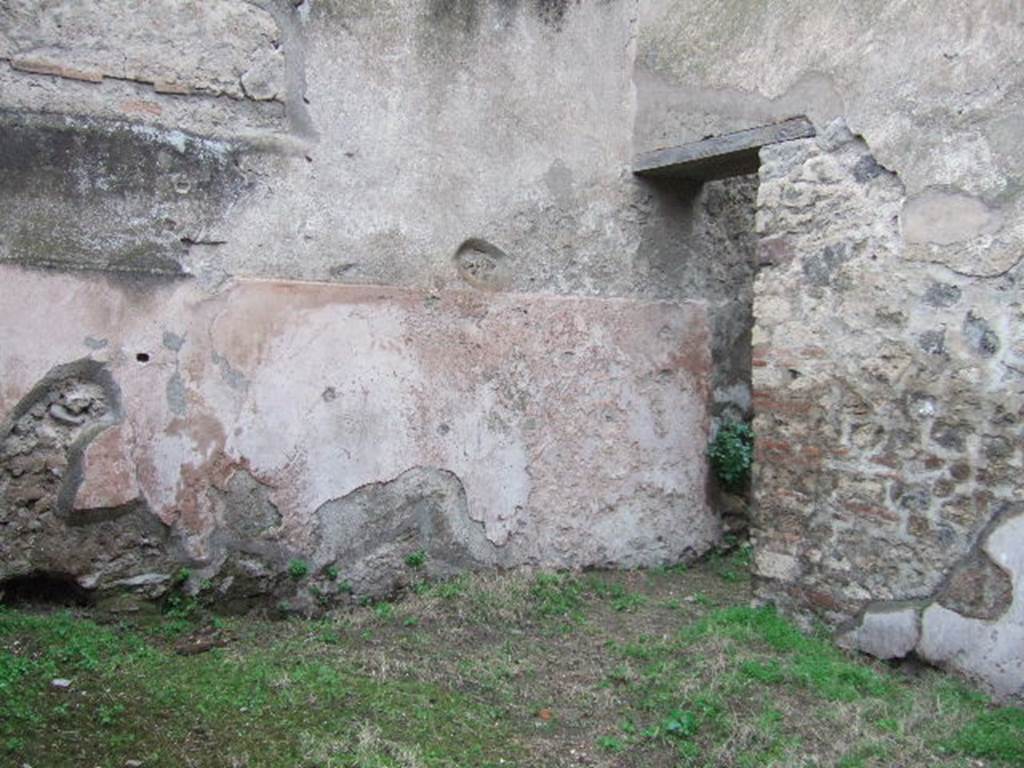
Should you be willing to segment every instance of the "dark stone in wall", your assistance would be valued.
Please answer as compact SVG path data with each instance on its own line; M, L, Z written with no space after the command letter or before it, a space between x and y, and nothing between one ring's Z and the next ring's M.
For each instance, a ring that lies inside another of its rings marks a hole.
M960 300L962 293L961 289L953 285L941 283L933 283L927 290L924 296L924 301L931 306L940 307L949 307L955 304Z
M486 6L490 4L507 13L513 13L519 10L521 5L526 5L545 23L555 29L560 29L569 11L580 0L430 0L429 11L431 20L437 23L454 24L466 33L473 32L479 27L481 16L486 10Z
M1012 602L1013 586L1008 574L997 566L984 552L978 552L954 569L945 588L938 599L939 604L964 616L988 620L997 620L1006 610Z
M983 318L978 316L973 311L967 313L963 326L964 336L971 348L978 354L984 357L991 357L999 351L1000 345L999 337L988 322Z

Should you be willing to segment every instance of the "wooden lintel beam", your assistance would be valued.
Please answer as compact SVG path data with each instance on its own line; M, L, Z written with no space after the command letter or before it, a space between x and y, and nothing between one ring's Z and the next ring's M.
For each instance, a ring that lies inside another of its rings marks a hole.
M813 124L805 117L795 117L781 122L711 137L695 142L638 154L633 163L633 173L640 175L676 177L699 180L710 180L756 172L759 164L758 151L762 146L816 136Z

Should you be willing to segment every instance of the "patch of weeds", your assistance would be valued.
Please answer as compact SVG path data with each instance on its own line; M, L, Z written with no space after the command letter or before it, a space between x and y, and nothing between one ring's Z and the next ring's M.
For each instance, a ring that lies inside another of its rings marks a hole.
M621 739L613 736L604 736L599 738L597 744L603 750L610 752L616 753L624 751L628 745Z
M374 613L376 614L377 618L383 621L390 621L394 615L394 604L387 602L380 602L374 608Z
M668 657L675 649L673 645L662 640L640 635L636 640L624 643L612 643L612 649L625 658L645 661Z
M331 602L331 595L325 592L315 585L309 586L309 592L320 607L327 607Z
M414 552L406 556L405 563L408 567L415 569L420 569L427 563L427 555L425 551L421 549Z
M837 768L864 768L869 765L876 764L878 759L883 759L887 756L888 751L883 745L874 743L873 744L861 745L856 747L840 759L837 764Z
M772 685L782 683L785 677L780 665L776 660L759 661L755 660L744 661L740 666L740 671L742 675L759 683Z
M304 560L298 559L293 559L289 561L288 568L288 572L290 577L295 580L300 580L306 577L310 571L309 565Z
M336 582L339 576L339 571L337 567L333 564L328 566L324 569L324 573L327 579L332 582Z
M692 638L713 635L728 638L753 648L764 647L787 655L787 659L766 663L750 662L740 666L741 674L761 682L786 682L801 685L822 698L833 701L854 701L865 696L882 697L895 693L896 686L873 669L848 658L824 637L805 635L771 608L752 608L740 606L721 610L703 619L682 635Z
M591 576L586 582L586 587L598 597L611 599L611 607L618 612L632 612L646 604L648 599L643 595L629 592L620 582L611 582Z
M697 716L692 712L681 710L673 710L655 726L644 732L649 738L663 738L686 739L690 738L696 734L698 729L698 723Z
M865 697L883 697L895 692L895 685L872 669L843 657L841 653L823 642L815 651L797 656L791 663L785 674L790 681L801 684L822 698L832 701L853 701Z
M329 645L338 645L341 643L342 637L338 631L330 627L325 627L318 633L318 639L323 643Z
M627 663L623 663L612 668L607 674L607 679L614 683L623 684L627 684L633 681L636 676L631 666Z
M749 580L752 561L752 546L747 542L737 544L732 540L726 544L731 548L726 554L712 553L708 560L712 571L720 578L729 583L737 583Z
M195 597L177 591L169 593L163 604L163 621L156 630L159 635L169 638L176 637L187 632L192 629L201 611L201 605Z
M644 595L633 593L628 593L612 599L612 609L618 612L633 612L647 603L647 599Z
M45 728L48 717L60 718L67 713L67 701L54 702L48 695L49 681L57 677L73 678L76 690L80 690L80 680L95 676L116 678L124 669L148 665L155 655L139 637L79 619L67 612L42 615L0 611L0 739L8 751L19 752L33 741L25 735ZM96 711L99 724L110 725L124 710L123 705L102 701Z
M657 566L650 569L649 574L653 576L664 576L681 575L687 572L689 568L687 564L682 562L669 565Z
M465 594L467 587L467 577L463 576L457 577L430 585L427 593L446 600L453 600L461 597Z
M582 618L581 611L583 589L578 580L570 574L556 573L538 573L529 589L535 613L542 618L567 618L575 621Z
M98 719L101 725L108 728L114 726L118 721L120 717L125 711L125 706L117 703L112 705L101 705L98 709Z
M955 735L948 747L958 753L971 757L995 760L1008 765L1024 765L1024 708L1007 707L984 712L976 716Z
M754 454L754 435L752 427L748 423L726 420L720 426L715 437L709 444L707 452L710 463L716 476L725 488L734 491L742 490L748 482Z

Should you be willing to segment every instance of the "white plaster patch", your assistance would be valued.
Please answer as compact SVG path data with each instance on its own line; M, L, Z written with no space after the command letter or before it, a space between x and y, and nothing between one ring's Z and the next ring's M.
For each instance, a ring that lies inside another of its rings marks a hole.
M904 238L908 244L922 244L949 245L970 240L977 237L996 233L1002 227L1002 217L998 212L990 208L980 199L961 193L929 190L905 202L902 217L902 223Z
M934 663L951 667L983 682L999 697L1021 699L1024 695L1024 516L1017 516L1003 523L989 537L984 549L994 561L1010 572L1013 583L1013 600L1010 607L999 619L992 621L968 618L935 603L922 616L922 634L918 649L922 657Z

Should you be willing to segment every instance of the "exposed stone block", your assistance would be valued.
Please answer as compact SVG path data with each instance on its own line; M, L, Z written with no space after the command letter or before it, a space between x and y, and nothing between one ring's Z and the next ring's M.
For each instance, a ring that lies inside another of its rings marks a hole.
M862 651L878 658L885 659L903 658L915 649L920 635L918 609L914 607L873 608L865 612L859 625L838 638L839 645Z

